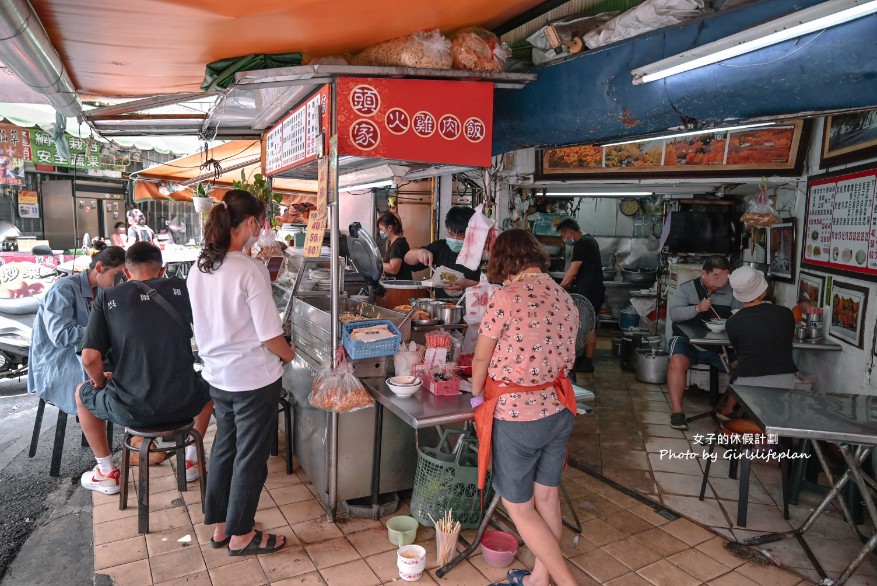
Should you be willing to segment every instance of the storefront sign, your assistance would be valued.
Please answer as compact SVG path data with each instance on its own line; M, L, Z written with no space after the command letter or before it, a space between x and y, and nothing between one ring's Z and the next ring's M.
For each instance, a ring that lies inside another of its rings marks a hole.
M20 190L18 196L18 213L21 218L39 218L38 195L37 191L31 190Z
M339 154L423 162L490 167L493 106L493 84L484 82L475 82L366 78L338 78L337 85Z
M56 268L61 263L73 260L73 255L55 255L40 256L24 253L4 253L0 258L0 298L16 298L38 296L44 294L55 280Z
M802 248L802 265L838 273L854 273L877 281L877 210L875 206L875 189L877 185L877 168L861 168L811 178L808 188L807 210Z
M24 162L31 159L30 135L29 131L10 124L0 124L0 185L22 185L24 181Z
M329 85L324 85L311 97L282 119L265 134L263 148L265 153L264 170L266 175L271 176L293 167L312 161L325 153L325 144L319 137L328 135L329 123Z
M323 156L318 162L318 188L316 209L309 214L304 249L304 257L320 257L328 215L329 164L329 157Z

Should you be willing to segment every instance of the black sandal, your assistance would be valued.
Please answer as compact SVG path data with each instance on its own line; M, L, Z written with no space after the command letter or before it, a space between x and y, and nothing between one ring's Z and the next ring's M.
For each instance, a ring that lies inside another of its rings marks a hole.
M261 547L262 535L262 531L256 531L255 535L249 543L244 548L236 550L229 547L227 551L229 556L235 556L252 555L272 553L281 549L286 545L286 541L277 546L277 535L273 534L268 534L268 539L265 547Z
M210 542L210 546L214 549L218 549L227 546L230 541L231 536L227 536L226 538L220 541L215 541L211 536Z

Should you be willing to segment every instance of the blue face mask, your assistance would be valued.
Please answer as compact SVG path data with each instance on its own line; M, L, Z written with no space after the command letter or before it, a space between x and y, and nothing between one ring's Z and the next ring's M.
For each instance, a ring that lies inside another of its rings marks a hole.
M451 251L455 253L459 253L462 249L464 240L448 238L446 240L447 244Z
M571 246L575 244L576 242L576 240L572 239L567 239L563 241L566 245Z
M387 234L383 231L379 231L379 236L381 240L385 240L387 238Z

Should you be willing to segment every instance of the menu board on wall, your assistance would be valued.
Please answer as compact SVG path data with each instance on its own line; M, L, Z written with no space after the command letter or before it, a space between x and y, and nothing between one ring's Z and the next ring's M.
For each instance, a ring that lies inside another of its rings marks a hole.
M877 186L877 167L846 170L842 172L815 176L809 180L807 206L802 247L802 266L837 273L852 273L871 280L877 280L877 210L875 206L875 190Z
M318 143L319 134L328 133L329 123L329 85L324 85L312 96L283 118L264 135L264 170L266 175L271 176L291 168L311 161L325 153L325 146Z

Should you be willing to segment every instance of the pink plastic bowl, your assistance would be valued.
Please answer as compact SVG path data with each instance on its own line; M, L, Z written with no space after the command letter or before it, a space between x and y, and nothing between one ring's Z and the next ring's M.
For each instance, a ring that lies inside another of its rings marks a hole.
M485 562L492 567L503 568L507 567L513 563L518 547L518 542L517 538L508 533L500 531L486 531L482 538L480 545Z

